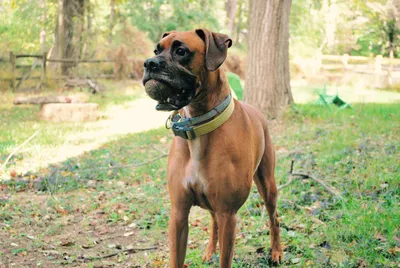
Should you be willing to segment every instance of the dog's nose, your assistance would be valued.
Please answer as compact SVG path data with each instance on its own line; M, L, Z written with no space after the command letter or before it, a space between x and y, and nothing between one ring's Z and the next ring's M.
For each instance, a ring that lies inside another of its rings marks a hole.
M165 67L165 60L161 57L154 57L147 59L144 63L144 68L150 70L154 71L162 69Z

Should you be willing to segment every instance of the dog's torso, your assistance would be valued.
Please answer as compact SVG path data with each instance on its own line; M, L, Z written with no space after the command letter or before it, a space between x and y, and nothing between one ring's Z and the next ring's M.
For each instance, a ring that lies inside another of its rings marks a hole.
M168 180L175 193L179 192L178 203L180 198L191 199L193 204L212 211L231 212L237 211L247 199L252 183L253 176L256 171L265 148L264 131L266 125L260 113L251 106L235 100L235 109L230 119L219 128L209 134L190 141L175 137L171 147L168 168ZM266 146L272 146L271 142Z

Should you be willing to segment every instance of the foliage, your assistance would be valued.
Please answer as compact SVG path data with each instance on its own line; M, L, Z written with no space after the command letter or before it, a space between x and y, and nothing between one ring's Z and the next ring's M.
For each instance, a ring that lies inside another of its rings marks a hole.
M42 25L40 19L42 12L36 0L26 0L24 1L1 1L0 6L0 56L8 56L8 51L11 50L17 53L27 53L40 52L39 35ZM57 1L47 1L47 20L45 26L46 31L50 33L54 32L57 9ZM46 47L50 48L53 42L53 38L50 34L47 39Z
M363 1L358 0L346 1L310 0L297 0L292 3L290 22L290 48L291 56L309 57L321 52L338 54L349 53L355 55L383 54L388 55L390 45L394 47L395 56L400 55L398 43L400 33L393 15L393 7L390 1L377 0ZM224 31L225 13L224 1L220 0L145 0L116 0L114 5L115 15L111 17L111 2L107 0L85 0L85 29L82 37L86 47L82 48L85 57L93 57L100 47L113 48L117 45L126 45L127 39L147 39L142 34L124 37L127 28L129 33L131 25L148 35L153 42L157 41L163 32L174 30L186 30L203 27L218 31ZM35 53L40 51L39 42L39 34L42 26L41 19L43 11L35 0L3 1L0 5L0 56L7 56L7 52L11 47L14 52ZM238 0L236 9L235 32L232 37L236 46L246 50L248 6L247 0ZM47 18L45 28L47 35L46 46L48 50L55 44L55 39L58 14L58 1L48 0L46 4L46 10ZM328 38L333 38L333 43L327 42Z
M293 1L290 16L290 45L289 47L291 56L298 55L305 57L314 56L318 51L318 49L322 44L324 40L323 27L324 17L320 15L322 13L320 4L316 1L312 0L299 0Z
M135 0L127 0L121 10L120 15L122 18L129 19L132 24L137 26L141 30L149 33L150 38L154 41L158 41L163 32L167 32L173 30L189 30L195 28L201 28L203 27L218 30L219 27L215 12L215 0L196 1L192 0L188 1L184 0L155 0L143 2Z
M381 1L378 0L374 1L356 1L353 7L357 8L359 12L365 16L365 23L355 32L360 36L356 43L360 44L360 49L353 54L356 54L368 56L366 53L367 49L375 54L381 54L385 56L389 56L391 47L393 48L395 55L400 55L400 46L398 45L400 42L400 34L399 21L396 26L396 19L394 16L394 4L390 1ZM398 20L400 20L399 16Z

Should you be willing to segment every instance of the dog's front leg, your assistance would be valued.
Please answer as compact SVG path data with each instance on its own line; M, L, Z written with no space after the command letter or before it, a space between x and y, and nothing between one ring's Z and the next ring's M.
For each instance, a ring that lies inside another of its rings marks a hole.
M230 268L232 263L233 253L236 235L236 213L216 213L218 225L218 233L220 249L220 268Z
M182 268L184 264L185 257L187 244L188 234L188 217L190 209L175 205L172 209L169 222L169 237L170 259L170 267L177 268Z

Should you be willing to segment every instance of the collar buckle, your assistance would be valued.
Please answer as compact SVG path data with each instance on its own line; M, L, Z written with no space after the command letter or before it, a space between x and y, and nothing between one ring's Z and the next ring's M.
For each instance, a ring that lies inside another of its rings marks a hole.
M176 124L172 123L171 126L171 128L175 136L178 136L185 139L192 140L196 138L196 135L193 128L189 127L185 127L177 126Z

